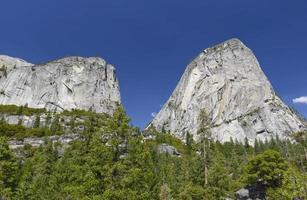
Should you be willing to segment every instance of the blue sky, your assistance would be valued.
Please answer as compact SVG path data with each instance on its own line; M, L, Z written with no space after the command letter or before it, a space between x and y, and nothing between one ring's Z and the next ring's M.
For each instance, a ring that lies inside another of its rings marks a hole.
M205 48L234 37L241 39L244 43L254 51L263 69L277 92L289 105L294 107L307 117L307 106L302 98L294 104L291 100L307 95L307 66L306 62L307 50L307 0L196 0L156 0L152 1L136 0L36 0L1 0L0 9L0 53L21 58L33 63L40 63L66 56L76 55L83 56L99 56L116 66L119 78L123 103L128 113L132 117L134 125L144 127L151 119L151 113L158 111L168 98L175 87L189 61Z

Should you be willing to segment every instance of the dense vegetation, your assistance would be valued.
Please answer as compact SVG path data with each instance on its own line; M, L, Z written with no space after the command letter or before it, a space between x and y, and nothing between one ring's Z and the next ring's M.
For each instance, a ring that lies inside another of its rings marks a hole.
M85 127L88 120L91 119L94 126L96 127L100 127L104 126L104 123L109 116L105 114L91 112L89 111L75 109L70 111L66 110L60 113L49 112L44 109L33 108L29 108L26 106L4 105L0 105L0 116L2 116L0 119L0 136L6 136L12 138L22 139L26 137L41 137L55 135L61 135L67 133L76 133L75 127L80 126ZM6 123L5 116L13 116L18 117L18 124L10 124ZM23 124L24 116L34 118L32 126L25 127Z
M196 144L188 133L185 144L164 131L160 133L153 129L143 134L129 124L129 120L122 107L118 107L112 117L87 117L84 123L86 128L82 135L83 139L72 142L63 153L61 144L53 144L47 140L45 144L39 148L24 147L22 156L17 157L9 148L7 141L10 135L0 137L0 196L5 199L94 199L117 200L121 199L134 200L158 199L165 200L175 199L184 200L218 199L233 198L235 191L247 185L252 184L262 185L271 199L290 199L294 197L307 198L306 166L307 162L305 153L306 143L306 133L295 134L296 144L289 141L282 141L276 138L266 142L255 141L254 148L247 143L243 144L233 141L222 144L211 140L209 128L204 125L200 130L201 140ZM180 157L158 152L159 144L168 144L173 146L181 153ZM16 135L20 127L16 128L11 135Z
M7 105L0 105L0 113L3 113L13 115L24 115L29 116L39 114L45 113L46 111L46 110L42 108L43 109L35 108L29 108L26 104L25 106Z

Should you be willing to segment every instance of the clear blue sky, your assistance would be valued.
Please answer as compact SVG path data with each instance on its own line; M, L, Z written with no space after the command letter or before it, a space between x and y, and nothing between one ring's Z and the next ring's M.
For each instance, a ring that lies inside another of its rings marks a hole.
M278 94L290 105L298 109L307 118L307 104L293 104L292 99L303 96L307 96L307 66L306 62L307 50L307 0L301 0L185 0L155 0L151 1L137 0L1 0L0 9L0 54L5 54L22 58L33 63L39 63L58 58L71 55L88 56L99 56L116 66L119 78L123 103L128 113L133 118L133 124L142 127L151 120L151 113L158 111L171 94L189 61L205 48L233 37L239 38L254 51L263 69L271 81Z

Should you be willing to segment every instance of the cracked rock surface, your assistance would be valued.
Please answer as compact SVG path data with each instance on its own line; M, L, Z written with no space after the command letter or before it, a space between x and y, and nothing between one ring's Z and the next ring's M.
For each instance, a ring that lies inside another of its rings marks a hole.
M0 56L0 104L10 105L11 104L22 106L26 105L35 108L46 108L47 110L58 111L75 109L90 110L101 113L106 113L111 114L120 100L120 96L118 80L116 74L115 68L104 60L100 58L94 57L85 58L83 57L68 57L42 64L36 65L29 63L20 59L7 56Z
M165 129L180 138L184 140L187 132L191 133L196 140L198 137L197 132L199 128L199 113L204 109L208 115L211 122L211 130L213 134L213 138L222 142L228 141L232 138L242 142L247 138L252 145L255 139L263 140L268 139L277 135L281 138L288 138L291 133L299 131L305 128L304 122L276 95L270 83L260 67L258 62L252 51L248 48L238 39L232 39L213 47L206 49L197 56L187 67L177 86L171 96L160 111L153 120L151 124L159 130Z

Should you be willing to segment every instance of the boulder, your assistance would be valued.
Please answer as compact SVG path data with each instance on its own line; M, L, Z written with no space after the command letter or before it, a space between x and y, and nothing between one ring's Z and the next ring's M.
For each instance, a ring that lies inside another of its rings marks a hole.
M163 153L168 154L174 156L180 156L180 154L175 147L172 146L167 144L160 144L158 147L158 151L159 153Z

